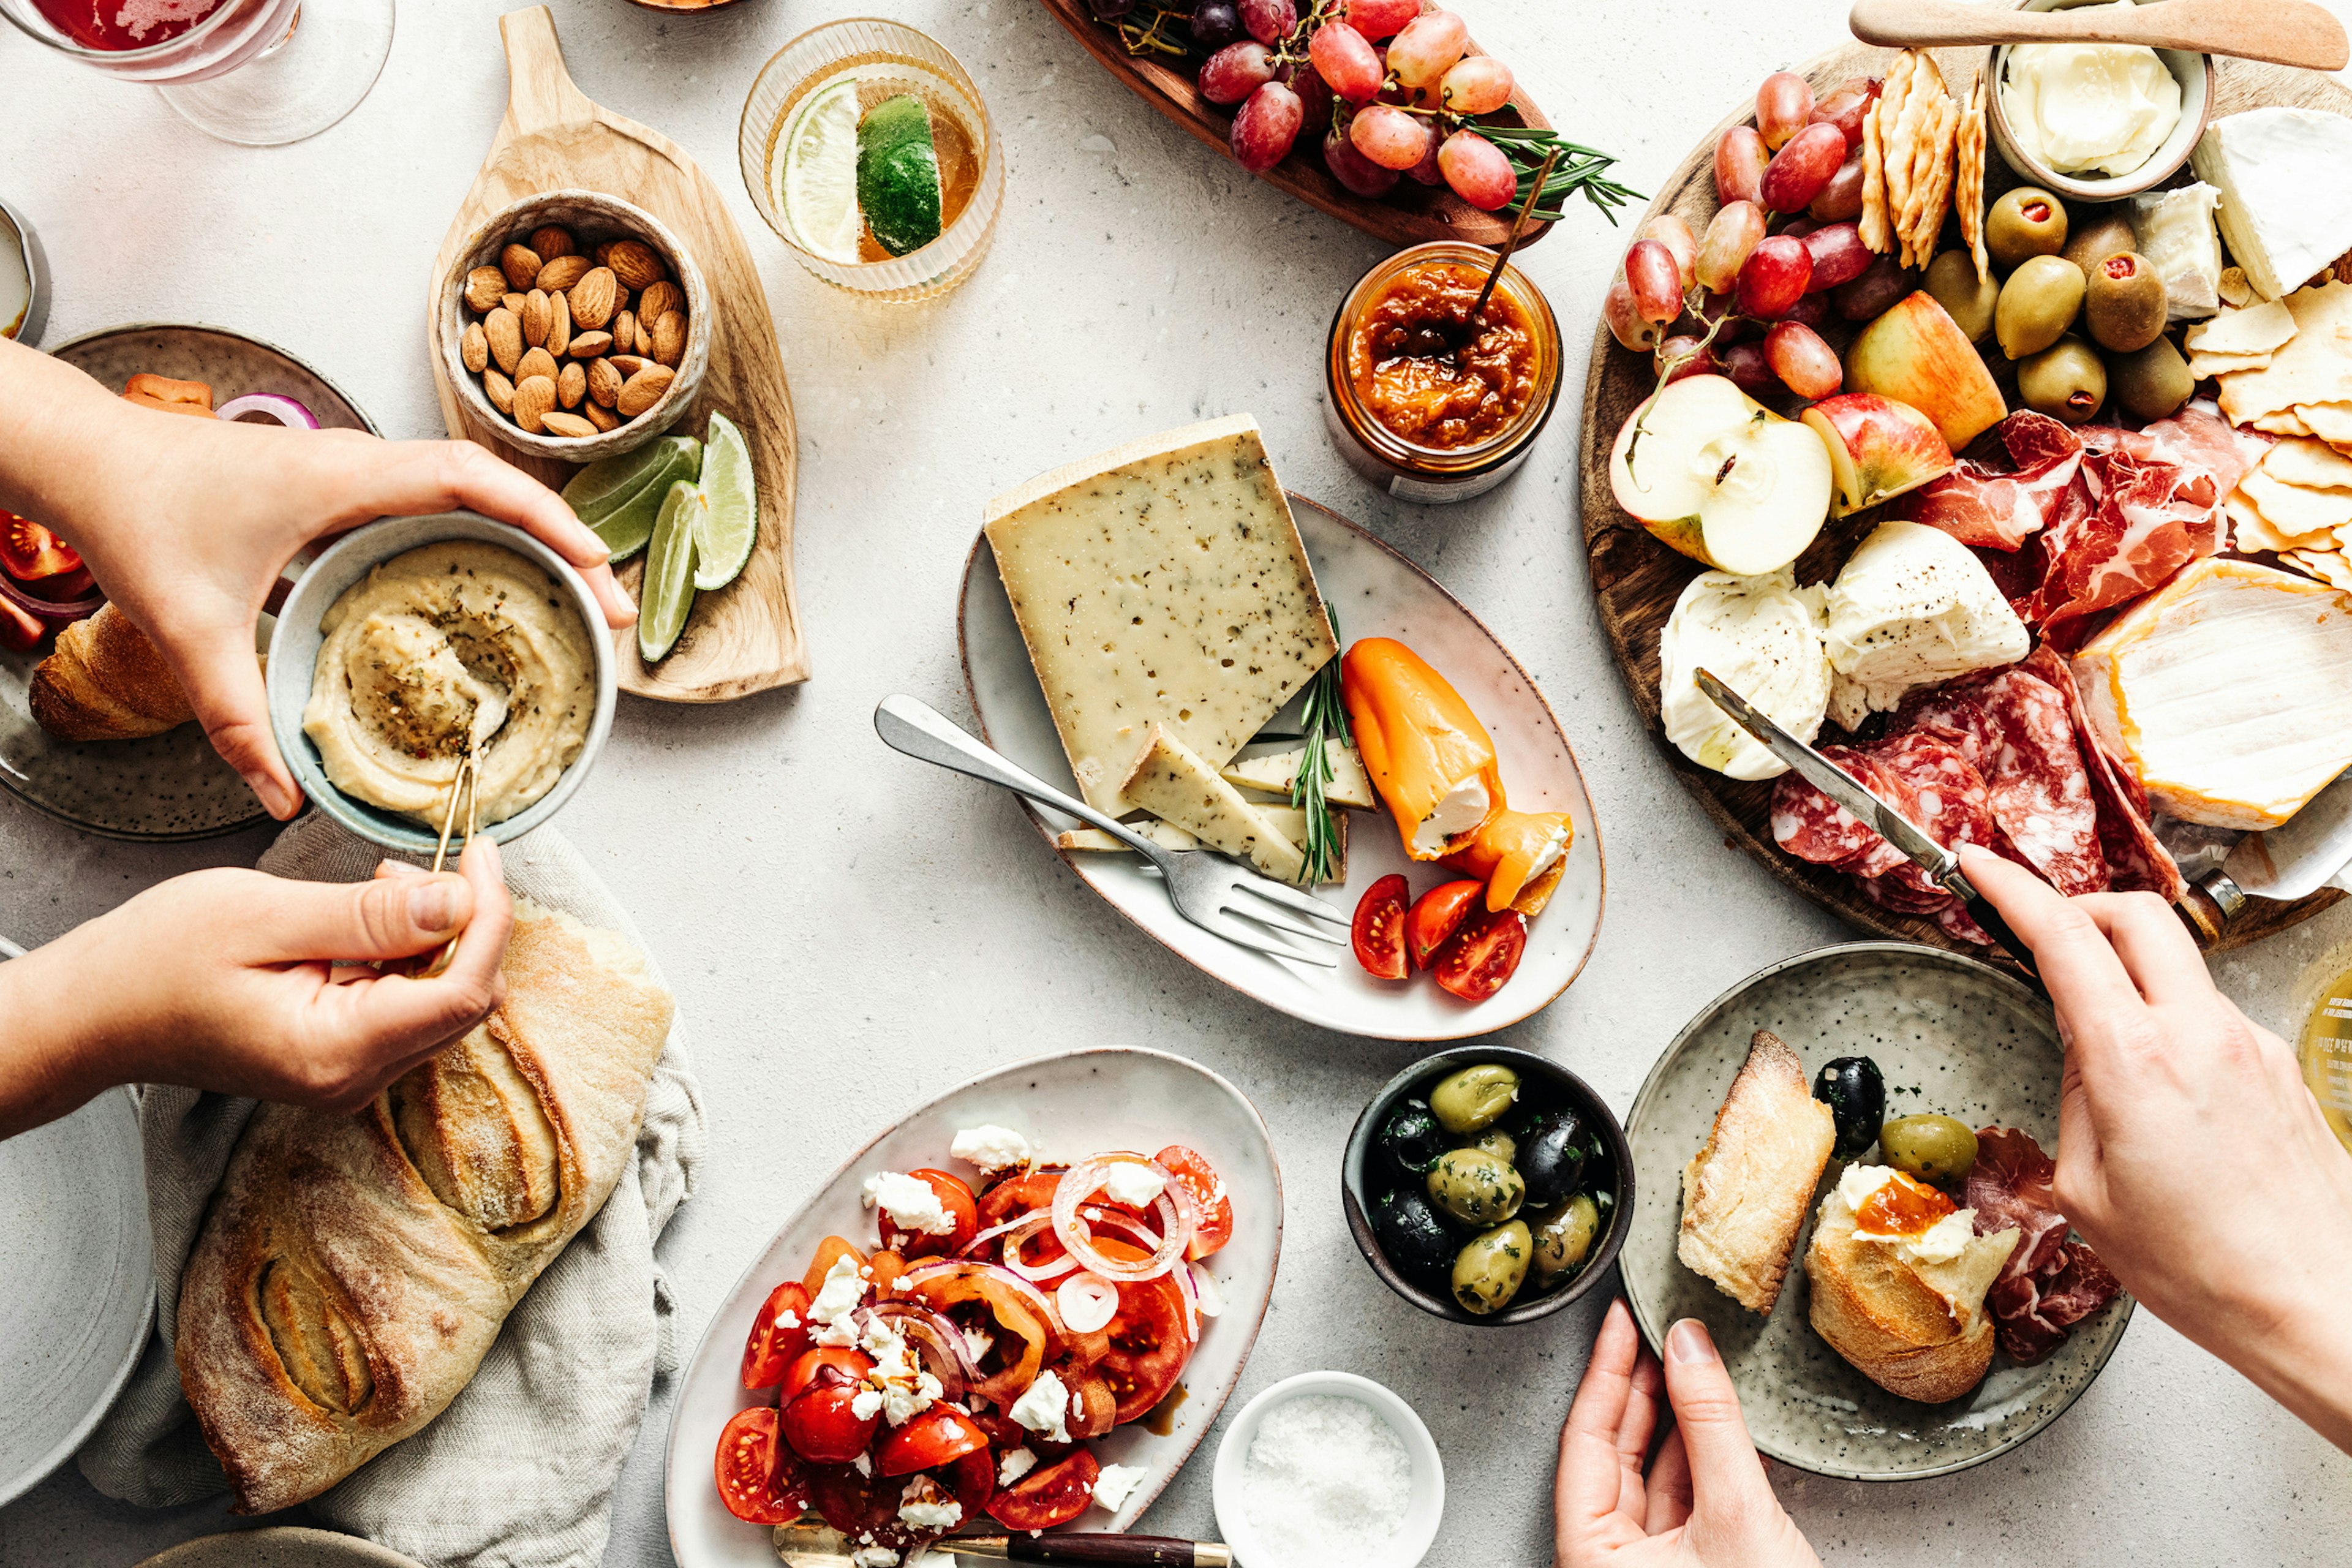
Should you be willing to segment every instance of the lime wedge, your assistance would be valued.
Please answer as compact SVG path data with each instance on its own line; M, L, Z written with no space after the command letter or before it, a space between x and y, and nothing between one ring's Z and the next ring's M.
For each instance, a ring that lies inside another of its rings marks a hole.
M632 557L646 545L671 482L682 479L692 481L698 477L703 458L702 443L687 437L667 437L584 467L566 485L561 494L578 518L600 536L616 564Z
M680 479L670 484L653 529L642 591L637 633L641 658L648 664L659 661L672 650L687 623L695 601L694 566L696 515L704 506L697 485Z
M885 100L867 111L857 126L856 195L876 241L893 256L903 256L938 238L942 231L942 184L928 110L919 98L903 94Z
M801 247L824 259L855 265L859 259L858 241L864 228L857 191L857 80L846 79L815 92L799 107L779 140L779 152L772 163L772 199Z
M695 589L707 593L724 587L740 574L752 552L758 532L758 500L751 456L740 430L724 416L714 411L709 417L706 430L707 445L699 482L703 505L695 511Z

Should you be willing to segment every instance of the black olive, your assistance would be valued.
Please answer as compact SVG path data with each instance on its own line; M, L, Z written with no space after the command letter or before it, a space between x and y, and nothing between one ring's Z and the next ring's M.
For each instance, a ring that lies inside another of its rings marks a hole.
M1538 1123L1518 1147L1517 1164L1527 1188L1528 1205L1546 1208L1564 1201L1576 1193L1587 1163L1589 1133L1577 1111L1562 1107Z
M1424 1285L1448 1278L1460 1246L1426 1198L1419 1192L1409 1188L1382 1194L1375 1206L1373 1224L1375 1235L1391 1263L1405 1275Z
M1415 1097L1400 1103L1377 1140L1378 1148L1402 1171L1423 1176L1456 1142L1442 1130L1425 1100Z
M1834 1154L1841 1159L1852 1159L1867 1151L1875 1141L1885 1116L1885 1086L1879 1067L1868 1057L1851 1057L1834 1059L1822 1068L1813 1084L1812 1096L1832 1110L1836 1131Z

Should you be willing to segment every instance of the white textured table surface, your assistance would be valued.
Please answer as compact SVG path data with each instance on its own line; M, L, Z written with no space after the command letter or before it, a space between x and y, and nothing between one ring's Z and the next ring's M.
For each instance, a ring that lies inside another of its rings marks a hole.
M798 572L815 678L800 689L701 710L624 700L609 751L561 824L631 907L678 988L706 1090L713 1137L699 1188L666 1242L691 1335L748 1258L815 1180L901 1111L987 1064L1096 1042L1137 1041L1192 1056L1234 1079L1265 1113L1288 1181L1288 1243L1272 1310L1237 1399L1297 1370L1331 1365L1381 1378L1417 1406L1442 1446L1453 1486L1433 1564L1547 1562L1553 1441L1601 1303L1517 1331L1474 1332L1426 1318L1386 1292L1355 1253L1339 1212L1338 1156L1358 1110L1412 1049L1321 1033L1244 1002L1139 936L1045 852L1009 797L886 752L868 723L875 700L899 689L965 714L953 633L957 576L986 496L1065 460L1161 427L1235 410L1258 416L1285 481L1380 531L1461 595L1535 673L1578 747L1611 859L1610 904L1591 965L1562 1000L1505 1038L1570 1064L1623 1110L1656 1053L1702 1004L1763 963L1852 935L1728 848L1642 736L1594 619L1573 511L1581 346L1623 235L1580 213L1524 258L1578 346L1569 395L1525 472L1483 500L1429 510L1391 502L1351 476L1325 442L1317 364L1332 306L1381 247L1214 159L1109 78L1029 0L900 0L886 9L938 35L973 68L1010 150L1010 186L996 248L967 288L928 310L859 305L803 274L757 218L736 174L735 127L751 79L771 52L828 13L782 0L673 18L609 0L563 0L557 21L583 89L677 139L729 195L767 283L801 425ZM503 109L498 0L404 0L390 67L356 114L309 143L256 152L203 138L147 92L88 75L0 28L1 189L41 230L58 280L47 340L138 319L213 321L277 341L336 379L394 437L441 433L418 321L430 260ZM1876 1488L1780 1474L1780 1491L1829 1562L2300 1563L2352 1512L2352 1463L2145 1312L2105 1374L2046 1436L2006 1458L1952 1479ZM1566 132L1621 153L1629 184L1648 190L1763 73L1843 41L1841 3L1475 1L1470 19ZM263 834L169 848L84 838L0 797L0 932L38 943L169 874L257 857ZM100 1499L70 1468L0 1514L0 1564L121 1564L225 1523L220 1506L152 1514ZM2274 1026L2301 966L2352 930L2349 906L2218 967L2231 994ZM611 1563L667 1563L656 1463L668 1408L660 1390L619 1493ZM1146 1521L1166 1533L1213 1536L1206 1448Z

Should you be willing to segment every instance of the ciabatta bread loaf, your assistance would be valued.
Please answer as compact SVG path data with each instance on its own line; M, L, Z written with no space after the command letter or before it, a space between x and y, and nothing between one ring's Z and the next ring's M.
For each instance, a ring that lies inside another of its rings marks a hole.
M1806 1212L1835 1142L1834 1117L1828 1107L1811 1097L1801 1060L1790 1047L1768 1031L1759 1030L1712 1128L1708 1141L1685 1169L1678 1252L1679 1259L1748 1309L1769 1316L1777 1302Z
M231 1483L238 1512L267 1513L313 1497L436 1417L468 1383L510 1310L611 1194L633 1152L649 1078L670 1030L672 1002L623 938L521 903L502 967L509 991L498 1013L435 1060L411 1071L355 1117L268 1104L257 1109L239 1141L182 1279L175 1348L183 1388Z
M68 625L59 633L54 651L36 667L26 695L30 710L40 728L61 739L78 742L131 739L161 733L190 721L194 713L169 665L137 625L110 602L88 618Z

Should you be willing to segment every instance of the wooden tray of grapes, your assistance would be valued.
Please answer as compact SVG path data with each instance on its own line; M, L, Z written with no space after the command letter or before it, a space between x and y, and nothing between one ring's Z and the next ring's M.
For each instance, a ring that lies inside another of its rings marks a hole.
M1150 0L1137 0L1113 21L1097 20L1087 0L1043 0L1046 9L1104 67L1173 122L1221 154L1232 158L1233 112L1209 100L1201 90L1198 74L1210 51L1194 43L1186 26L1187 9L1162 10ZM1294 196L1369 235L1400 247L1434 240L1453 240L1499 247L1508 237L1512 211L1489 212L1472 205L1442 182L1433 186L1402 178L1385 196L1372 197L1353 194L1328 171L1320 152L1320 134L1303 127L1291 152L1260 177ZM1505 106L1486 118L1502 125L1549 130L1550 122L1516 83ZM1129 53L1120 24L1144 30L1159 21L1155 36L1178 52ZM1531 221L1518 243L1523 247L1538 240L1551 225ZM1473 41L1469 53L1483 53Z
M1866 900L1850 877L1787 855L1775 844L1769 824L1770 783L1739 782L1691 763L1664 734L1660 714L1659 637L1683 589L1704 567L1661 543L1617 508L1609 479L1609 455L1624 421L1655 386L1653 359L1621 347L1604 321L1596 328L1586 387L1582 426L1581 517L1586 553L1600 616L1622 673L1660 752L1725 833L1725 841L1759 859L1781 883L1867 931L1983 958L1987 951L1950 937L1927 918L1898 915ZM2234 59L2215 60L2215 115L2278 103L2352 114L2352 92L2319 73ZM1717 206L1713 174L1716 146L1725 132L1751 119L1752 106L1745 106L1715 127L1663 185L1643 219L1673 212L1702 235ZM2254 898L2224 931L2214 951L2238 947L2300 923L2345 896L2332 889L2290 903ZM1875 510L1830 521L1795 565L1799 583L1826 582L1879 519ZM1822 99L1853 78L1883 76L1895 51L1852 44L1797 68ZM1982 48L1931 50L1956 97L1970 87L1987 58ZM1986 201L2020 183L1995 152L1988 148ZM1858 328L1832 312L1819 330L1841 353ZM1994 355L1994 374L2014 406L2014 370ZM1939 249L1957 245L1957 219L1951 219ZM1780 410L1794 412L1792 397Z
M656 666L643 663L634 630L617 634L620 686L640 696L677 702L718 702L805 679L810 672L791 565L797 458L796 424L768 300L746 243L722 195L690 157L665 136L593 102L568 75L550 10L540 5L499 18L509 70L511 99L474 184L455 217L436 260L427 300L428 344L436 344L442 285L469 237L485 222L517 200L551 190L580 188L605 193L644 207L678 236L701 268L717 313L702 391L673 433L700 437L710 411L723 412L743 430L752 453L760 516L757 543L741 574L728 586L699 597L676 648ZM576 470L570 465L518 453L477 422L455 397L438 346L428 353L448 434L475 441L552 487L560 489ZM643 558L622 568L624 584L635 593L644 571Z

